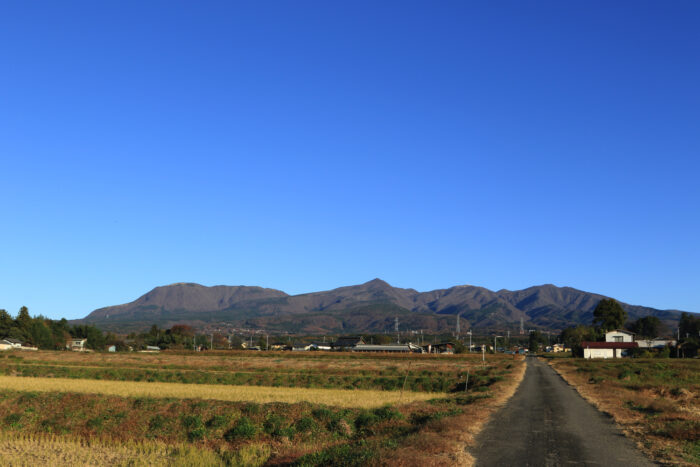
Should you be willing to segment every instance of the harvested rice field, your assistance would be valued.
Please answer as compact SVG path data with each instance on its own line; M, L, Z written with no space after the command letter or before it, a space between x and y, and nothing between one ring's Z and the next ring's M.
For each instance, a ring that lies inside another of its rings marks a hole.
M236 352L136 354L106 354L39 351L30 353L12 352L0 354L0 456L12 465L305 465L469 465L469 445L489 415L513 393L525 370L522 359L504 355L488 355L484 363L480 355L375 355L346 353Z
M219 385L97 380L91 379L82 379L0 376L0 387L9 390L91 394L131 397L204 399L227 401L238 401L262 403L281 402L287 403L306 402L343 407L373 408L387 404L406 403L438 398L434 393L369 390L331 389Z

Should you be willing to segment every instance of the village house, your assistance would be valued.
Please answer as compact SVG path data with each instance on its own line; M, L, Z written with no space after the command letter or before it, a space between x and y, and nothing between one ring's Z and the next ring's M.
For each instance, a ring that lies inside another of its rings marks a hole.
M365 344L364 339L360 336L348 336L346 337L339 337L332 345L333 350L353 350L355 346Z
M11 338L6 338L1 341L0 342L0 350L4 350L21 349L23 344L20 340L15 339Z
M66 345L66 349L73 351L86 351L87 349L86 345L88 340L85 338L74 338L67 341Z
M605 333L606 342L582 342L581 346L583 350L583 358L619 358L627 356L629 349L639 348L637 342L634 342L634 334L628 331L616 329Z
M12 343L9 342L9 341L2 339L4 340L0 340L0 351L11 350L13 347Z

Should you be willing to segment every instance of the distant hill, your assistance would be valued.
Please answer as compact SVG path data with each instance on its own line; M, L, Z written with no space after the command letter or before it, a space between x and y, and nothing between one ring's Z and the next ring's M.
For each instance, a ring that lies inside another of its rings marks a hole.
M279 290L246 286L220 286L208 287L191 283L179 283L156 288L130 303L97 309L78 322L98 325L104 329L115 331L139 330L154 324L162 326L184 323L200 326L209 323L222 323L242 327L310 333L382 332L393 329L394 317L399 317L401 329L422 329L427 332L454 330L457 314L461 319L461 329L490 330L518 330L522 318L526 327L557 331L571 325L591 323L593 309L604 296L575 289L547 284L516 291L500 290L495 292L481 287L465 285L425 292L393 287L379 278L362 284L307 294L289 295ZM681 312L677 310L660 310L621 303L631 320L650 315L657 316L669 329L676 326Z

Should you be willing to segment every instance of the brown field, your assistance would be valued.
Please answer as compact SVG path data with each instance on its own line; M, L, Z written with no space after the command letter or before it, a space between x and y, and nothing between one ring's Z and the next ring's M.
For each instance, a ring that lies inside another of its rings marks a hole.
M584 360L580 359L550 359L551 366L586 399L602 411L611 415L627 436L635 440L640 448L655 460L663 464L692 466L700 465L700 360L650 359Z
M381 355L344 353L238 352L159 354L112 354L57 352L10 353L0 355L0 453L2 459L12 459L12 465L156 465L349 465L446 466L471 464L468 447L492 412L513 394L524 373L524 360L503 355L489 355L483 364L480 355ZM232 374L267 377L250 386L227 384ZM191 378L196 374L197 384L162 382L162 378ZM465 392L464 377L469 371L469 386ZM277 387L259 385L272 380ZM375 389L347 389L356 385Z

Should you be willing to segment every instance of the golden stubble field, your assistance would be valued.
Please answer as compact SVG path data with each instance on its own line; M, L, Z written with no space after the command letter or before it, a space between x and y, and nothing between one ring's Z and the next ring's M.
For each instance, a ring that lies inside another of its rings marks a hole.
M341 353L226 352L202 354L114 354L55 352L12 353L0 356L0 421L0 457L12 460L12 465L331 465L470 465L468 447L489 416L511 396L523 376L525 365L521 358L490 354L484 364L480 355L380 355ZM230 375L250 374L267 378L252 385L227 385ZM213 384L162 382L159 378L190 378L192 373ZM467 371L470 375L468 390L463 387ZM267 381L275 382L275 386L260 386Z

